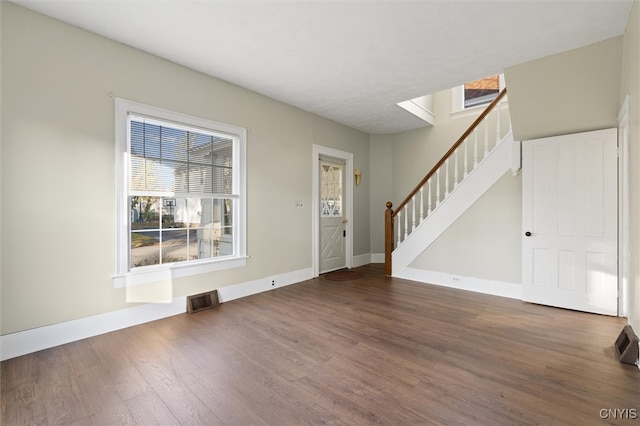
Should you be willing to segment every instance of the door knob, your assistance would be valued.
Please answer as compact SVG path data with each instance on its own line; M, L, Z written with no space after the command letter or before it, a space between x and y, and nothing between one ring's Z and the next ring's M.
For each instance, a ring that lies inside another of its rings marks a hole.
M348 223L348 221L349 220L345 219L341 222L344 224Z
M533 234L531 232L527 231L526 233L525 231L525 236L529 237Z

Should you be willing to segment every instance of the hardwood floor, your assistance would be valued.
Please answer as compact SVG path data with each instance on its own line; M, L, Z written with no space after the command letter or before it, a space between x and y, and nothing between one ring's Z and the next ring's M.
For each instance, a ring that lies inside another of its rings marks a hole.
M336 282L320 278L223 304L214 310L180 315L4 361L1 365L1 412L3 425L42 424L114 425L127 424L159 425L164 424L294 425L309 424L456 424L473 425L638 423L623 417L640 417L640 369L617 362L612 345L626 320L527 304L519 301L383 277L382 264L358 268L366 277L351 281ZM602 420L600 410L619 409L619 414Z

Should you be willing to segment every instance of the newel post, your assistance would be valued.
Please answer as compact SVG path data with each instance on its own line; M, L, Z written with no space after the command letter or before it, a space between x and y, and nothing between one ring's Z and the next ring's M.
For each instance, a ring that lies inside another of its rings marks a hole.
M392 204L391 202L387 202L386 205L387 208L385 212L385 240L384 244L385 256L384 272L386 276L391 276L392 272L392 254L394 243L394 235L393 228L394 230L393 221L394 223Z

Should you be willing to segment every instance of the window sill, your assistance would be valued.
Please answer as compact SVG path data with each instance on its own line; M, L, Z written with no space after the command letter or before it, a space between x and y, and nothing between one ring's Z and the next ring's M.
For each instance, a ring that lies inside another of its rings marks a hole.
M450 113L451 120L458 119L470 117L476 117L480 115L487 107L490 104L488 103L479 105L461 110L455 110ZM499 105L499 107L501 110L508 107L508 102L503 100Z
M485 109L488 104L480 105L456 111L452 111L450 115L452 119L457 119L469 117L477 116Z
M125 273L113 276L114 287L119 288L144 284L163 281L169 281L173 279L186 277L201 274L246 266L246 259L249 257L235 257L231 258L212 260L182 264L170 264L146 267Z

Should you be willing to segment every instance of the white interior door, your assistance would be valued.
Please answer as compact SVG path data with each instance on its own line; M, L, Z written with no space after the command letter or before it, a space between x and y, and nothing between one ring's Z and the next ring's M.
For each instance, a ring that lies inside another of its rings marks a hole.
M345 164L324 161L320 161L320 230L319 235L320 251L319 272L324 273L346 267L346 221L344 200Z
M618 302L617 265L617 133L615 128L597 131L528 141L523 143L523 265L523 297L525 301L595 313L617 315Z

